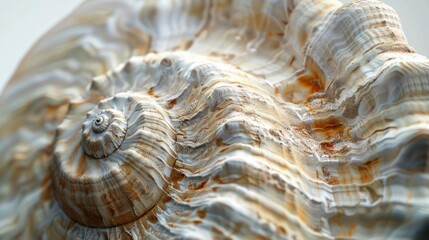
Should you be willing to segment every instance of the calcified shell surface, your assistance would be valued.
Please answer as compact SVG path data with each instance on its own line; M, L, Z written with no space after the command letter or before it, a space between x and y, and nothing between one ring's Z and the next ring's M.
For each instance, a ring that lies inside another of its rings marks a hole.
M419 55L408 45L397 15L391 7L374 0L362 0L343 5L336 0L232 1L100 1L86 2L41 39L23 60L0 98L0 237L7 239L145 239L323 239L416 238L427 233L429 216L429 59Z

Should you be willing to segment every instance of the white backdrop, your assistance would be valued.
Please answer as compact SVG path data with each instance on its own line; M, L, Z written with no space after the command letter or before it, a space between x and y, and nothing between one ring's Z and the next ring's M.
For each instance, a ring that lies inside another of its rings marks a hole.
M45 33L83 1L79 0L66 0L62 1L56 0L0 0L0 92L15 70L20 61L35 42ZM384 2L394 7L401 18L405 32L411 45L422 55L429 56L429 44L426 43L429 39L429 31L426 25L429 20L429 0L413 0L409 1L403 0L384 0ZM340 0L344 3L348 0Z

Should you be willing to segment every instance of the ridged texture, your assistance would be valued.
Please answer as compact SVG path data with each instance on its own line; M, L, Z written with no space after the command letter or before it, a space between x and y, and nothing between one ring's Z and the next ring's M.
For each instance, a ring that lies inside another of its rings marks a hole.
M107 157L119 148L125 136L127 129L127 120L123 114L115 109L101 110L96 109L88 114L87 119L83 124L82 135L82 146L85 154L93 158L98 159ZM66 130L68 126L62 126Z
M174 147L175 132L170 123L167 115L156 103L140 95L128 94L119 94L114 97L102 101L89 112L86 118L82 121L89 107L93 106L90 101L72 103L65 119L59 126L51 166L51 174L54 194L64 211L73 219L86 226L97 227L109 227L124 224L137 219L153 207L164 194L165 189L170 181L170 177L176 157ZM95 133L96 118L102 118L109 122L103 132Z
M377 239L411 239L425 236L429 227L429 60L417 54L407 43L394 9L376 0L362 0L343 5L335 0L233 1L87 1L39 42L23 61L0 99L0 150L3 155L0 166L0 238L97 239Z

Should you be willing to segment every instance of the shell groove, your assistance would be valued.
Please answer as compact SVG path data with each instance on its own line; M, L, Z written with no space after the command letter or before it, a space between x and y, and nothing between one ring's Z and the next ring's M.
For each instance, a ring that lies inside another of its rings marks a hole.
M64 121L59 125L53 160L51 162L51 173L55 195L61 206L70 217L83 225L93 227L110 227L125 224L140 217L155 205L164 193L165 188L168 184L175 160L175 152L172 144L175 137L175 133L165 112L151 100L137 95L119 94L112 98L103 100L89 112L83 122L79 119L91 104L73 103ZM105 120L107 123L102 132L96 132L99 126L103 126ZM79 127L83 126L79 140ZM97 118L100 122L97 126Z
M335 0L213 1L87 1L40 41L23 61L0 99L0 151L4 153L0 165L0 238L93 239L217 239L235 238L240 239L324 239L413 238L424 236L429 218L429 114L429 60L415 53L406 41L398 17L392 8L376 0L359 0L343 5Z

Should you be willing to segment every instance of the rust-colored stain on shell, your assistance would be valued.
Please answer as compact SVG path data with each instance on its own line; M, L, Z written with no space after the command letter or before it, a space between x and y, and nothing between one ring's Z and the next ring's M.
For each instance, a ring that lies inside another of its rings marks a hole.
M91 0L84 3L36 44L23 61L0 97L0 187L0 239L377 239L418 238L425 234L429 217L429 132L428 97L429 60L417 54L407 42L397 15L392 8L376 0L357 0L344 5L336 0L230 0L172 1Z

